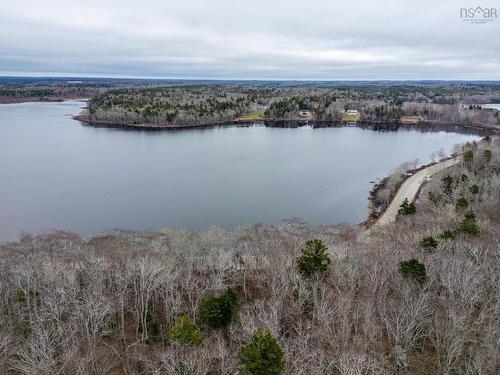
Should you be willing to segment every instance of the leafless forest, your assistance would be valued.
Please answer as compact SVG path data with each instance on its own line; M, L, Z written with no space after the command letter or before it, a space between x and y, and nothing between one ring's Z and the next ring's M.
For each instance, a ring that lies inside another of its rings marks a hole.
M258 327L267 326L285 351L285 374L498 374L500 370L499 344L500 340L500 146L495 139L467 146L462 164L442 173L426 185L416 203L417 213L402 216L390 227L368 231L362 227L326 226L314 230L299 222L285 222L279 225L251 225L229 232L213 227L198 232L170 229L154 232L111 232L85 239L69 233L52 233L39 236L23 235L20 240L0 246L0 367L6 374L237 374L241 369L240 354ZM210 329L200 324L199 305L205 293L218 295L229 287L237 292L239 303L235 318L227 328ZM322 239L332 260L331 268L324 278L304 279L297 271L296 259L305 241L313 238ZM168 333L179 314L186 314L198 326L202 341L191 345L178 344ZM414 258L425 265L425 281L402 276L399 263Z

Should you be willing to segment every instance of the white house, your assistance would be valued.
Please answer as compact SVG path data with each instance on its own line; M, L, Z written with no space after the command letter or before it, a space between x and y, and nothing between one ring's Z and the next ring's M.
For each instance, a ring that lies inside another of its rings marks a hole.
M299 115L303 117L307 117L310 116L310 111L308 110L300 110L299 113Z
M349 115L359 115L359 111L357 110L348 110L344 112L346 113L344 114Z

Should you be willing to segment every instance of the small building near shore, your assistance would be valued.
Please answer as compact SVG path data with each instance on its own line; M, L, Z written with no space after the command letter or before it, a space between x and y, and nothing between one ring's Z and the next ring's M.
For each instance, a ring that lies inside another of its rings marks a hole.
M345 114L349 116L355 116L359 115L359 111L357 110L349 110L345 111Z
M307 117L310 116L310 111L308 110L303 110L305 109L299 111L299 116L303 117Z
M349 109L351 110L346 110L341 113L341 118L342 122L347 123L349 123L349 125L354 124L361 119L360 113L359 111L354 109Z

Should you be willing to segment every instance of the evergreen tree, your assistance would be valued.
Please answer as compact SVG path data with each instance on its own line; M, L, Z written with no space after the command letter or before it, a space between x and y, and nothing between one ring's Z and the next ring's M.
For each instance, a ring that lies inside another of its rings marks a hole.
M215 329L226 327L230 324L236 312L238 302L238 298L235 292L229 287L219 298L217 298L210 294L206 294L202 299L199 306L199 316L202 323L207 327Z
M455 206L457 210L463 210L468 207L469 204L467 199L463 197L459 197L461 198L457 199Z
M267 327L261 327L256 332L252 339L252 342L244 348L241 354L242 373L246 375L277 375L282 374L285 366L284 353L280 345Z
M418 282L422 284L427 280L426 269L424 264L420 262L415 259L412 259L408 261L404 261L400 262L400 271L403 277L407 278L411 278Z
M456 238L456 232L451 230L444 230L439 236L439 238L446 240L452 240Z
M432 236L425 236L420 242L420 246L421 246L428 249L432 249L437 248L438 244L438 241Z
M450 195L452 194L453 190L452 183L453 185L453 177L449 175L442 177L441 182L442 180L443 191L445 194Z
M168 331L168 336L179 344L182 345L194 345L199 344L202 340L203 336L199 332L196 326L192 321L186 314L181 314L174 322L172 328Z
M331 260L327 248L321 240L317 239L313 239L306 242L304 246L301 250L301 254L296 261L298 271L303 278L310 278L316 275L323 276L330 270Z
M490 162L492 158L492 154L491 150L484 150L483 152L483 156L484 160L488 163Z
M470 210L464 215L464 219L459 223L457 230L464 233L470 234L474 236L479 236L481 232L481 228L480 227L477 223L476 217L472 210Z
M474 154L472 150L468 150L463 154L463 158L466 164L471 164L474 158Z
M472 185L469 189L472 194L478 194L480 189L478 185L474 184L475 185Z
M405 198L400 207L398 211L398 215L405 215L414 214L416 211L416 207L414 203L409 203L408 198Z

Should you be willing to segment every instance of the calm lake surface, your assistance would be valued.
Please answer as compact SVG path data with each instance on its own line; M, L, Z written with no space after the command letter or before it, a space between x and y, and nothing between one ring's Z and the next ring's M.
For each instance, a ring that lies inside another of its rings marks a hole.
M79 101L69 101L62 103L32 103L0 105L0 240L12 239L23 231L34 233L55 229L69 230L83 235L94 234L113 228L132 229L157 229L165 226L198 229L213 224L229 229L244 223L277 223L285 218L298 217L312 225L362 222L367 216L367 196L373 185L369 182L385 176L403 162L417 158L424 163L430 162L430 154L442 148L449 152L455 144L478 139L478 136L441 132L424 133L412 130L392 132L379 132L351 127L313 129L305 128L228 127L157 132L133 131L87 127L71 119L86 103Z

